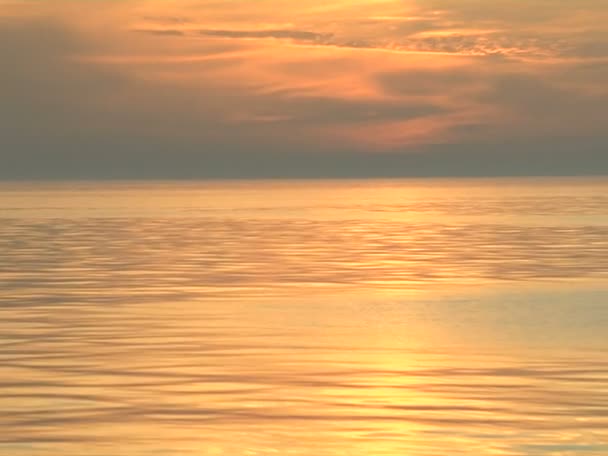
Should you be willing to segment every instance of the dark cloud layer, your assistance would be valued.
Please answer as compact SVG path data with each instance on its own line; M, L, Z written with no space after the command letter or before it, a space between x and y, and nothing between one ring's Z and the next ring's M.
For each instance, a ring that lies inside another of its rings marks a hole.
M205 36L212 36L234 38L265 38L292 39L302 41L322 41L326 42L333 36L330 34L324 34L307 31L295 30L222 30L204 29L202 30L198 30L198 33Z
M172 29L142 29L137 31L141 33L146 33L154 35L175 36L191 36L195 35L211 37L230 38L254 38L261 39L268 38L293 40L301 42L331 43L333 35L328 33L317 33L309 31L297 30L229 30L207 29L188 30Z
M18 144L25 152L4 158L5 167L0 168L0 179L72 179L76 178L113 179L186 179L209 178L215 179L246 178L325 178L402 177L561 176L608 175L608 138L599 138L583 143L575 138L561 138L550 141L521 141L498 144L464 144L457 146L428 146L415 153L354 153L348 150L337 152L320 150L238 150L220 145L202 148L196 145L179 144L174 142L146 144L136 141L121 141L98 138L73 138L69 142L61 141L51 144ZM53 152L41 153L42 149L50 147Z

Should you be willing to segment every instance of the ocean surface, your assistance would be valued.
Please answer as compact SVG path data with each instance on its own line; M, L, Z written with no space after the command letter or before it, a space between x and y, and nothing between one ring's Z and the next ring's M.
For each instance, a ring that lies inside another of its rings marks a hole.
M0 456L296 455L301 456L608 455L608 179L544 179L343 181L0 183Z

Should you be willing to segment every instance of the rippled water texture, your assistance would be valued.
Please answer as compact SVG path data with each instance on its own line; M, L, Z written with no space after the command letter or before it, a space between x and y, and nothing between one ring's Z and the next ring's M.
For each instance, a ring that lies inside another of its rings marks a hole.
M68 455L231 455L607 455L608 448L608 180L543 179L539 180L479 180L162 183L92 183L0 184L0 456Z

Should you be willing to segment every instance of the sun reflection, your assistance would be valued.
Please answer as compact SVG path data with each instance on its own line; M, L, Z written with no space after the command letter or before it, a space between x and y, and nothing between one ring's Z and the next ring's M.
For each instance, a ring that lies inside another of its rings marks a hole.
M162 453L237 455L264 454L386 455L471 454L519 454L534 447L546 456L582 452L601 454L608 444L605 397L608 374L605 331L606 211L604 181L473 181L354 181L284 182L3 184L0 200L5 218L0 227L0 248L8 260L0 265L2 288L0 351L0 452L17 456L47 453L103 455L127 451L134 456Z

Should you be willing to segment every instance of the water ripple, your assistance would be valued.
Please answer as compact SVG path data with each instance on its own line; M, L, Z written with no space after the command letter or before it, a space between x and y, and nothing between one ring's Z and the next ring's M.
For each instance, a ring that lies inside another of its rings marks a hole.
M497 186L450 184L448 194L423 184L382 183L375 194L370 183L267 184L167 185L78 184L76 190L65 186L3 188L0 230L0 456L83 455L96 456L201 455L412 455L598 456L608 454L608 312L605 280L608 276L608 200L592 184L552 185L546 182L535 187ZM142 209L146 191L158 207Z

